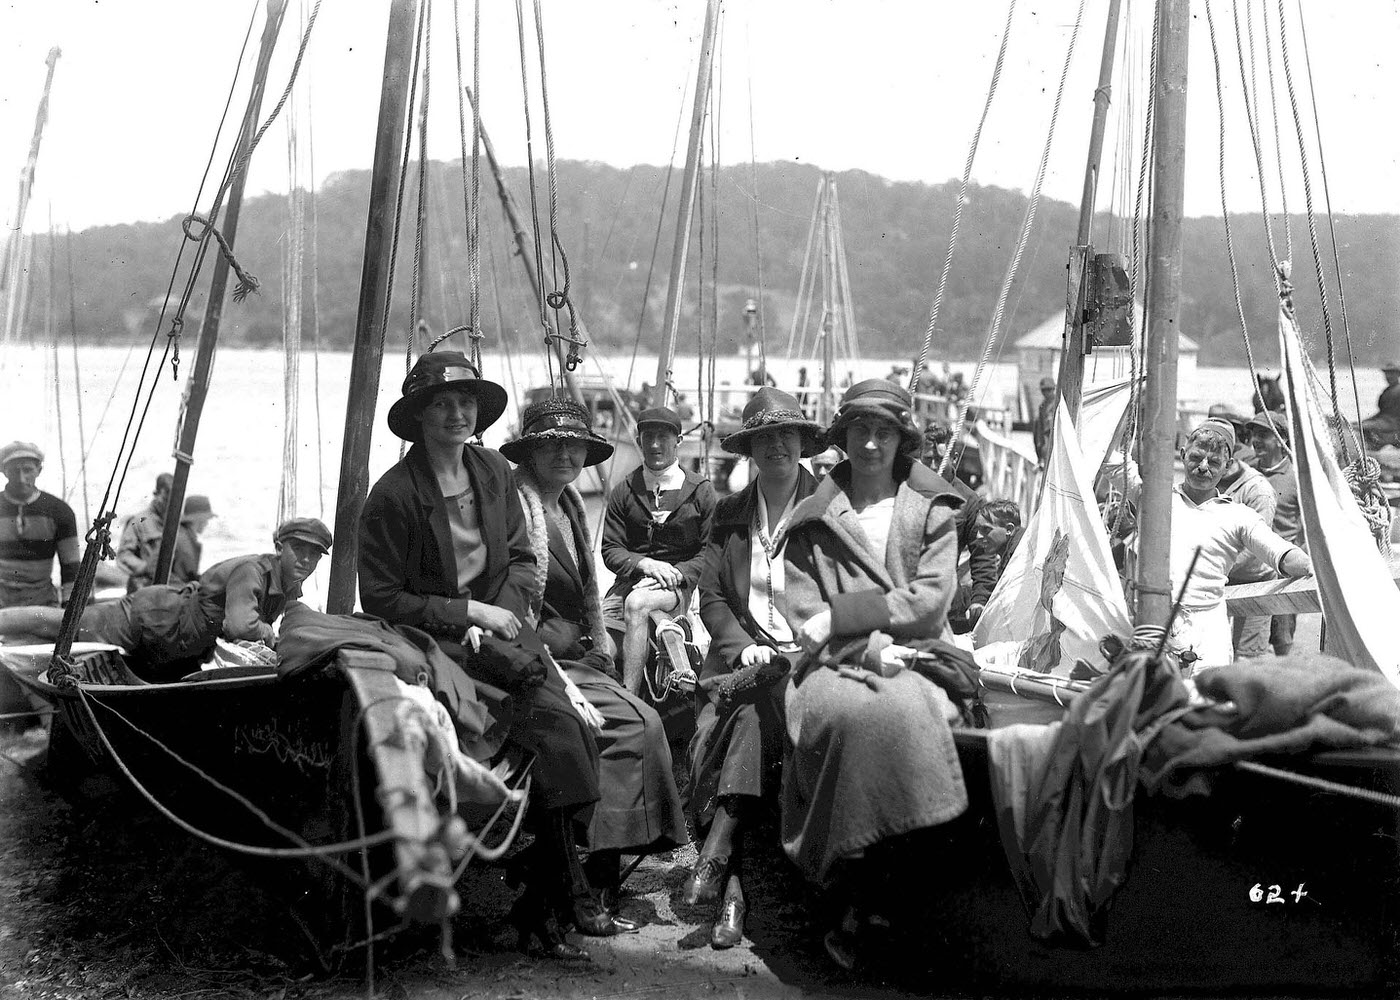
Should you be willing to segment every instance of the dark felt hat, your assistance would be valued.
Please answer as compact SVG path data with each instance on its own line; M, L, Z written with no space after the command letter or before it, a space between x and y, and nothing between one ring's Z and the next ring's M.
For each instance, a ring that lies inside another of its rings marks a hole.
M1388 372L1393 371L1400 372L1400 362L1392 360L1383 364L1381 367L1381 372Z
M593 466L607 460L613 453L614 447L591 429L591 419L588 411L573 399L555 397L530 404L522 414L520 433L516 438L501 446L499 452L516 465L525 463L535 448L542 444L560 440L580 442L588 447L584 466Z
M899 428L902 438L901 451L907 453L917 452L921 448L923 435L912 419L912 397L906 389L885 379L873 378L854 383L845 393L826 436L827 443L845 448L845 429L853 422L862 417L877 417L893 423Z
M648 425L659 426L664 426L674 431L679 436L682 432L682 424L679 415L673 410L667 407L654 407L643 410L637 417L637 428L639 432Z
M402 397L389 409L388 422L390 430L402 439L416 443L421 441L422 433L418 415L435 392L446 387L454 387L469 391L476 397L478 410L474 433L480 435L503 415L507 402L506 390L498 384L481 378L478 370L461 352L428 352L419 358L402 385Z
M1289 440L1289 431L1287 421L1283 414L1269 411L1261 411L1256 413L1246 421L1245 427L1273 431L1286 444Z
M793 429L800 433L802 440L801 457L809 457L821 451L824 443L820 424L805 417L796 398L790 394L764 385L757 390L743 409L741 429L723 438L721 445L729 453L750 456L752 439L760 431L778 429Z
M323 552L328 552L332 544L332 533L324 523L315 518L304 517L290 519L281 524L274 534L274 542L279 543L291 539L309 542L320 547Z
M190 521L195 517L206 515L212 517L214 516L209 498L203 495L190 495L185 500L183 512L181 518L182 523Z

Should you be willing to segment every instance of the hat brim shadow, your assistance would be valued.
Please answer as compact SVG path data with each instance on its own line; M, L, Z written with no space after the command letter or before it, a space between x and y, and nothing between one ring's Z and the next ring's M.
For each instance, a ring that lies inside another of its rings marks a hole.
M446 388L454 388L468 391L476 398L478 408L474 434L480 435L498 421L506 409L507 395L504 387L484 379L461 379L427 386L402 397L391 406L387 420L389 428L396 436L412 443L419 443L422 439L421 421L417 417L433 394Z

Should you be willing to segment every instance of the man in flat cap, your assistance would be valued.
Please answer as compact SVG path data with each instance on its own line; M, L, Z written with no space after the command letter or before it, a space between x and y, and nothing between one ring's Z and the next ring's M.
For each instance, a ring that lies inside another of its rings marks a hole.
M674 410L656 406L639 413L636 440L644 462L610 492L600 550L605 565L617 576L602 604L604 623L622 651L622 682L629 691L639 693L647 655L648 623L653 612L673 615L685 612L703 566L703 552L718 499L708 479L682 468L676 458L683 424Z
M42 469L44 456L35 444L15 440L0 448L0 465L7 483L0 495L0 608L19 606L59 606L60 590L54 587L52 577L55 556L60 563L61 599L65 604L71 593L81 559L75 513L70 506L58 497L37 489L35 482Z

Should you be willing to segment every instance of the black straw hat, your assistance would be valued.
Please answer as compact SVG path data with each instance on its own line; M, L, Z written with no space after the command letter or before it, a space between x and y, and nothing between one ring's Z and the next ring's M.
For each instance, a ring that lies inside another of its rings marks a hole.
M419 358L403 383L401 399L394 403L388 414L388 427L398 437L417 444L423 439L418 415L435 392L446 387L456 387L472 393L477 400L478 410L474 433L480 435L505 413L507 394L502 386L481 378L478 370L461 352L428 352Z
M805 417L796 398L788 393L764 385L758 389L743 409L741 429L723 438L721 445L729 453L750 456L752 438L762 431L778 429L793 429L800 433L802 440L801 457L809 457L822 450L822 428L818 423Z
M607 460L614 453L614 447L591 429L590 415L586 409L574 400L565 398L549 398L529 405L522 414L520 435L500 447L499 452L514 464L521 465L528 461L530 455L538 445L559 440L579 442L588 446L584 466L593 466Z

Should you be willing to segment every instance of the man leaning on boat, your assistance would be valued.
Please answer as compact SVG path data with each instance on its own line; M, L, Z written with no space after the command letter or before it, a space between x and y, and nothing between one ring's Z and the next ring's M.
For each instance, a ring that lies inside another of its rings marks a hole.
M77 638L120 645L127 653L132 671L147 681L170 682L199 669L220 638L274 644L275 636L272 624L299 595L302 582L309 577L333 542L330 530L315 518L294 518L282 523L274 534L275 552L231 558L211 567L196 583L146 586L117 601L95 604L83 610ZM60 608L19 607L0 610L0 635L25 635L41 640L57 639L64 615Z

